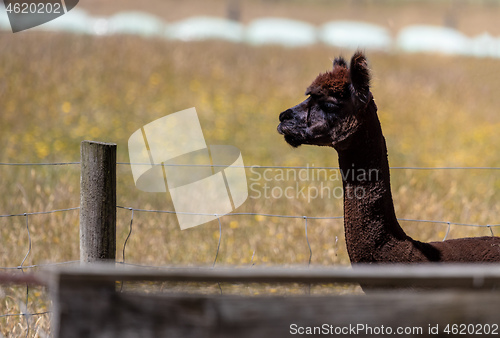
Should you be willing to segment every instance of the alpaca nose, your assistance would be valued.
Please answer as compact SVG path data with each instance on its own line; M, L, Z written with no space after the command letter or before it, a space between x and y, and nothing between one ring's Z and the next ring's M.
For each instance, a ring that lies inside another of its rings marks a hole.
M285 110L287 111L282 112L279 116L279 121L282 122L285 120L287 120L292 119L293 111L290 109Z

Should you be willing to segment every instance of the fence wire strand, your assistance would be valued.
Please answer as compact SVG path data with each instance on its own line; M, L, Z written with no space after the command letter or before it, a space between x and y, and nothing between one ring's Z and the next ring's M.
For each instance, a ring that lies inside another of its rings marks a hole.
M262 165L232 165L231 168L259 169L300 169L315 170L319 169L334 170L339 170L341 167L323 166L296 166ZM476 167L472 166L468 167L464 166L460 167L429 167L407 166L394 166L389 169L402 170L500 170L500 167L494 167L480 166ZM211 168L220 167L227 167L227 165L209 164L184 164L162 163L139 163L121 162L117 162L117 165L140 166L158 166L181 167L213 167Z
M24 316L23 317L26 322L27 331L26 333L26 337L28 337L30 330L30 322L31 316L30 318L28 309L29 295L29 284L26 284L26 295L25 302L24 304L20 303L21 312ZM19 268L24 275L23 263L24 264L31 252L32 244L30 231L29 228L29 218L28 214L25 213L24 215L26 219L26 226L28 237L28 250L19 267Z
M469 166L447 167L446 166L440 167L429 167L407 166L394 166L389 169L402 170L500 170L500 167L478 166L479 167ZM262 165L244 165L242 166L232 166L233 168L258 169L302 169L315 170L319 169L334 170L338 170L340 167L324 166L296 166ZM144 163L117 162L116 165L125 165L130 166L135 165L158 166L172 166L195 167L227 167L226 165L208 164L176 164L156 163L158 164ZM56 162L50 163L46 162L38 163L9 163L1 162L0 166L54 166L77 165L82 163L78 161L73 162Z
M81 209L79 208L81 207L73 207L75 208L60 209L48 211L34 212L29 212L18 214L8 214L0 215L0 219L2 217L17 217L24 216L48 214L62 212L77 210Z
M220 217L219 215L215 214L216 219L217 217L219 228L219 236L217 248L214 260L212 267L213 268L215 267L219 253L221 243L222 233L222 227Z
M447 238L451 229L451 223L449 222L447 222L448 225L447 230L444 237L442 241L444 242Z
M492 237L494 237L495 236L491 225L487 225L487 226L489 229Z
M316 220L336 220L343 219L345 216L314 216L292 215L271 214L263 213L239 212L231 213L223 215L219 215L219 217L244 216L257 216L281 218L304 219L304 218ZM426 220L402 218L398 218L397 217L398 221L411 222L415 222L428 223L452 225L474 227L487 228L500 227L500 224L492 224L485 225L465 223L454 222L434 220ZM168 210L144 209L121 206L117 206L118 209L134 210L138 212L154 213L177 214L189 215L204 216L213 216L213 214L207 213L179 212Z
M26 254L19 267L20 270L24 272L23 269L23 265L27 258L31 252L31 249L32 245L30 232L29 227L29 218L28 214L25 213L24 215L26 218L26 227L28 235L28 250Z
M307 216L303 216L305 223L305 236L309 251L308 267L309 266L310 266L312 259L312 251L311 246L309 242L308 233L308 220L307 222L308 217Z
M125 262L125 251L127 243L132 233L132 229L134 217L134 209L130 209L132 208L128 209L131 210L131 218L129 227L129 231L127 236L124 242L122 254L123 256L123 262Z
M0 166L55 166L74 165L80 165L80 162L55 162L53 163L0 163Z

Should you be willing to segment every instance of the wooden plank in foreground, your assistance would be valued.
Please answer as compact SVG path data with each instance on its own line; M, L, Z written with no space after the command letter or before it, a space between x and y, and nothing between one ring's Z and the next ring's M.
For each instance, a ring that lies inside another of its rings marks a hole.
M436 336L435 330L442 335L447 325L484 325L498 333L500 301L500 270L498 265L464 266L393 266L361 267L353 269L298 268L276 269L180 269L154 270L119 268L106 265L63 270L51 273L51 287L54 302L52 330L55 337L198 337L284 337L303 332L354 335L363 337L384 336ZM238 282L285 283L355 283L360 282L374 286L389 285L405 286L410 285L453 287L460 289L430 290L417 292L403 289L388 291L380 291L360 296L321 296L257 297L163 294L159 295L124 293L117 292L109 288L110 282L115 280L134 281ZM398 330L411 330L403 334L398 334Z
M58 305L54 315L59 323L53 327L54 337L139 337L143 338L164 337L190 337L265 338L288 337L291 333L310 332L335 334L342 333L361 337L388 336L402 330L408 330L404 336L429 337L431 328L438 329L441 334L448 324L465 324L498 325L500 321L498 310L500 306L500 294L480 292L429 292L423 293L387 292L365 296L293 297L261 297L219 296L145 295L103 292L98 289L76 290L72 288L62 288L59 293Z

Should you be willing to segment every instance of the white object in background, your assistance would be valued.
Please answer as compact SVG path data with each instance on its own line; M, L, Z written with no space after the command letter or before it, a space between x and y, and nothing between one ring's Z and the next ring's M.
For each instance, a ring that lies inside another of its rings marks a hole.
M188 41L213 40L211 39L224 40L234 42L238 42L242 41L243 29L242 25L237 22L221 18L202 16L204 17L193 17L167 25L165 33L168 38L177 40Z
M320 28L319 34L319 38L323 43L334 46L353 49L380 50L386 51L391 49L392 45L392 39L388 30L383 27L376 25L367 23L352 21L333 21L325 24Z
M0 30L5 30L12 31L11 26L8 15L5 9L5 7L0 5Z
M257 19L251 22L246 29L245 34L245 41L254 45L261 45L274 44L289 47L297 47L310 45L317 42L317 29L312 25L301 21L279 18L263 18L261 19Z
M423 52L438 53L454 55L462 55L467 54L470 43L470 39L466 36L458 31L450 28L436 26L416 25L407 27L401 30L398 36L397 41L398 48L407 52Z
M500 58L500 40L486 32L471 39L470 43L469 54L478 57L489 57Z
M108 21L109 29L109 34L123 34L136 35L148 37L149 36L162 35L165 29L165 22L155 16L141 12L121 12L110 17Z
M35 29L40 30L48 31L65 32L85 34L92 34L93 25L94 21L85 11L77 8L73 8L73 9L61 16L57 18L46 23L36 27Z

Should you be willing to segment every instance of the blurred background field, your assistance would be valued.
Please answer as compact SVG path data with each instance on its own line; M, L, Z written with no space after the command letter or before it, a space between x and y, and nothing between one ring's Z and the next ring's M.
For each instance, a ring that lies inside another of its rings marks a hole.
M318 73L328 70L336 55L351 56L352 50L319 45L297 48L249 45L218 41L184 42L133 36L97 36L29 31L14 34L2 31L0 35L0 163L78 162L81 140L114 141L118 146L118 162L128 162L127 143L129 136L142 126L165 115L191 107L196 107L207 144L229 144L240 148L246 166L337 166L337 155L333 149L305 146L293 150L276 131L279 113L303 100L305 89ZM389 160L392 167L500 167L499 142L500 114L500 60L446 55L367 52L373 74L372 87L389 150ZM396 212L400 218L487 225L500 224L500 171L495 169L443 170L392 169L391 174ZM307 21L316 24L335 19L353 19L371 21L395 31L408 24L445 24L453 10L457 27L467 34L479 34L485 31L499 35L497 20L500 7L496 2L438 2L354 1L350 2L288 1L242 1L241 20L245 22L257 17L278 16ZM308 264L309 251L304 233L304 220L261 216L228 216L221 217L222 239L216 266L235 266ZM180 232L175 215L135 212L132 233L126 248L126 262L158 266L171 265L212 266L217 248L220 227L217 221ZM77 207L79 203L79 164L58 166L0 166L0 216ZM250 197L236 212L323 217L342 216L342 196L313 197L312 192L327 186L332 190L341 186L340 180L311 177L305 180L283 179L278 169L247 169ZM23 266L79 260L78 215L77 211L29 216L31 250ZM109 15L122 10L146 10L167 20L178 20L194 14L224 16L227 9L226 1L150 1L139 4L134 1L99 1L87 0L77 5L94 15ZM308 236L312 251L312 265L349 265L344 242L342 220L309 219ZM0 267L16 267L20 265L29 248L25 216L0 218ZM174 210L168 195L146 193L136 190L128 164L118 164L117 200L119 206L156 210ZM424 241L440 241L446 234L448 225L402 221L402 227L414 238ZM26 288L2 288L0 314L22 312ZM8 336L26 335L26 322L18 317L1 317L0 332ZM131 211L118 208L118 261L122 260L123 243L129 231ZM452 225L447 238L490 235L490 229ZM27 312L42 312L50 310L43 290L31 290ZM48 314L32 318L30 336L49 331ZM290 186L297 194L292 198L281 197L277 192ZM279 292L273 286L265 290L233 291L242 293ZM329 177L335 176L336 170L327 170Z

